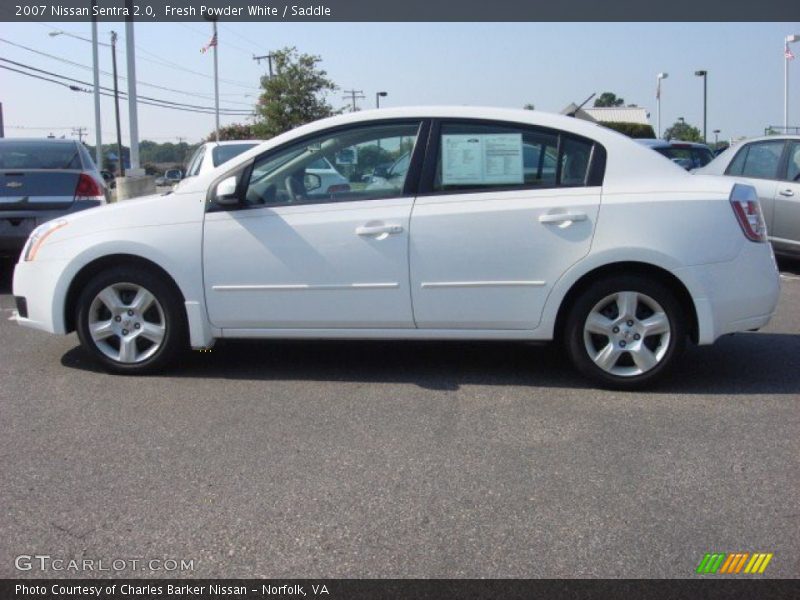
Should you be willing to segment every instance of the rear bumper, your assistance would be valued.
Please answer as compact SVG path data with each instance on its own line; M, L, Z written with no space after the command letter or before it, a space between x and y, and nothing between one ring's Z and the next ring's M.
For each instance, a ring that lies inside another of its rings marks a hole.
M698 320L698 344L711 344L721 336L731 333L761 328L768 323L776 309L780 292L780 276L770 244L746 242L737 258L729 262L692 266L677 271L678 276L685 281L693 282L690 291L695 301Z

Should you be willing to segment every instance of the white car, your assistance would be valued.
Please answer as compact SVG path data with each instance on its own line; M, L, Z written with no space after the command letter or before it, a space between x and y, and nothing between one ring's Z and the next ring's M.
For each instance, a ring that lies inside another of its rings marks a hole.
M643 386L663 375L689 339L709 345L722 335L764 327L774 312L779 294L779 277L754 188L718 178L694 176L623 135L577 119L524 110L430 107L357 112L311 123L255 147L209 173L184 181L167 204L160 195L87 211L45 224L33 232L13 275L19 324L61 335L76 330L85 349L113 373L146 373L162 367L186 347L207 348L220 338L562 340L578 370L603 385L628 389ZM398 159L411 151L405 174L374 190L366 186L330 193L306 169L321 157L331 160L342 150L352 156L374 144ZM537 146L541 157L556 156L555 170L542 159L537 169L523 163L524 146Z
M262 143L264 140L228 140L217 142L206 142L197 147L187 163L184 178L194 177L211 172L219 166L246 151Z
M698 174L727 176L756 188L763 210L769 238L777 254L796 258L800 257L800 135L776 135L756 138L741 142L723 152L707 165L694 171Z

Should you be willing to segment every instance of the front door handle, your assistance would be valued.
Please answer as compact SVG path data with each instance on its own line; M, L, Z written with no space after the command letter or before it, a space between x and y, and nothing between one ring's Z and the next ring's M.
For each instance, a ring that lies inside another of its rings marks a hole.
M403 227L398 224L383 224L379 225L366 225L357 227L355 231L358 236L373 236L385 234L395 234L402 233Z
M581 212L565 212L563 213L552 213L540 215L538 219L540 223L547 224L555 224L588 220L588 214Z
M792 189L787 188L779 191L779 194L783 196L790 197L794 195L794 193Z

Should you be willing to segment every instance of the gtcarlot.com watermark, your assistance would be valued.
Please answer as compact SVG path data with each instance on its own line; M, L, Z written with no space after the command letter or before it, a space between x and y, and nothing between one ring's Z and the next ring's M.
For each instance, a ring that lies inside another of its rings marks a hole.
M80 558L80 559L60 557L42 554L27 555L23 554L16 557L14 561L15 568L19 571L68 572L78 573L89 572L118 572L133 571L171 572L194 571L194 559L174 559L170 558L148 559L132 558L98 559Z

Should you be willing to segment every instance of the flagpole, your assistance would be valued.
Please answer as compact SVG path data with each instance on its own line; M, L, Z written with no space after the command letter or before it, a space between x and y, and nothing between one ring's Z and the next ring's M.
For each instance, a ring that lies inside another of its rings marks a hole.
M213 22L213 35L212 39L215 41L213 49L214 51L214 82L215 104L215 141L219 143L219 129L220 125L219 118L219 96L218 73L218 59L217 50L218 46L217 27L216 19Z
M784 40L784 111L783 130L783 134L788 134L788 106L789 98L788 85L789 83L788 74L789 56L788 58L789 46L788 47L789 37Z

